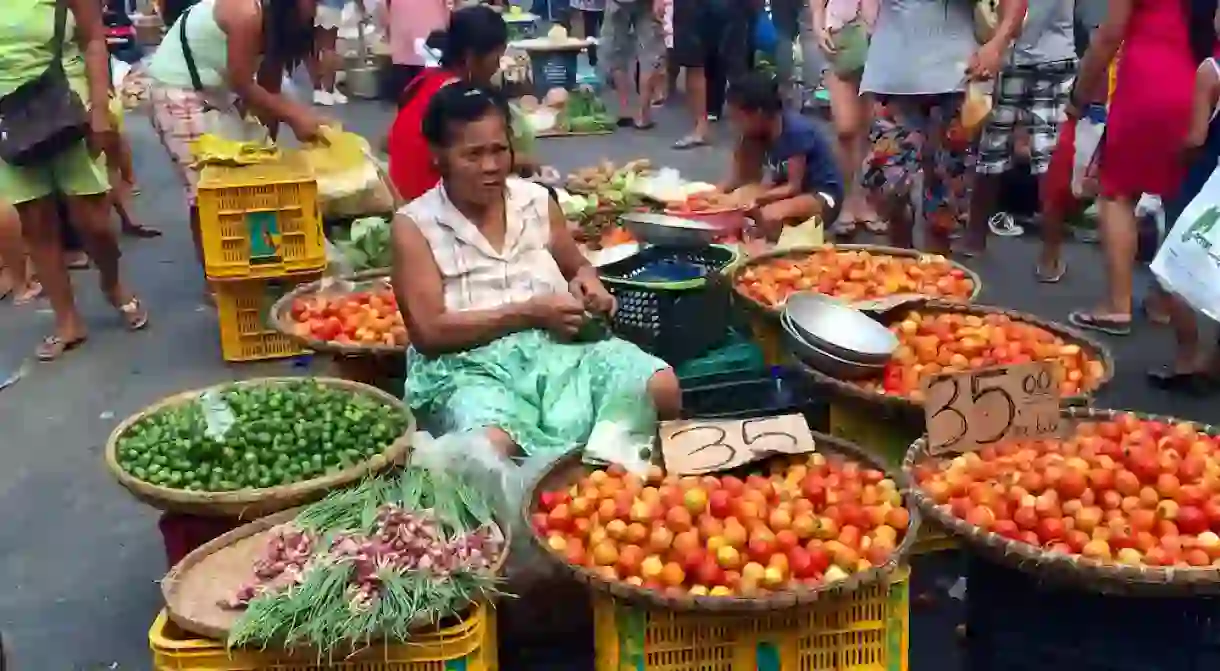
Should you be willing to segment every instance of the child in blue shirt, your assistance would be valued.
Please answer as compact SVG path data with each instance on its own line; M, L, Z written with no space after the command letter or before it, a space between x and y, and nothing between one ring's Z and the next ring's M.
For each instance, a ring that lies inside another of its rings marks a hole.
M765 73L752 72L730 84L727 96L729 115L739 139L733 154L731 176L723 190L741 192L754 202L752 217L767 239L773 241L778 239L785 225L799 225L816 216L828 227L836 220L843 200L843 184L830 143L816 124L798 113L784 110L779 81Z

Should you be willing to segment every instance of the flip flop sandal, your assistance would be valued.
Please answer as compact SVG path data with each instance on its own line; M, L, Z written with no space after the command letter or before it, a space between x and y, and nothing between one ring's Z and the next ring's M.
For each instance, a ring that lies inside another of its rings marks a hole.
M1067 269L1067 263L1061 259L1052 270L1048 272L1044 267L1039 264L1035 266L1035 278L1039 283L1052 284L1060 282L1066 273Z
M634 119L630 117L619 117L615 123L616 127L621 128L632 128L635 124Z
M1208 377L1202 373L1185 373L1177 372L1169 367L1162 367L1146 371L1148 383L1155 388L1172 392L1182 392L1194 395L1203 395L1213 391L1213 387Z
M709 143L706 138L702 138L691 135L692 136L687 136L679 140L672 145L672 148L676 150L685 150L700 147L707 146Z
M1021 226L1017 224L1011 214L1000 212L992 216L988 222L988 226L992 234L1002 237L1019 237L1025 233L1025 229Z
M121 231L122 235L126 237L138 239L148 239L157 238L162 236L162 231L158 229L142 226L125 227Z
M77 259L66 264L67 268L72 271L86 270L90 268L92 263L86 258L84 259Z
M1079 328L1096 331L1117 336L1125 336L1131 334L1131 321L1100 316L1084 311L1075 311L1069 314L1069 323Z
M116 307L123 319L128 330L133 331L141 330L147 326L149 318L140 301L137 297L133 297L125 303Z
M66 353L76 349L87 341L87 337L81 337L71 340L66 340L57 335L52 335L46 337L37 349L36 355L39 361L48 362L56 360L61 356Z
M633 120L632 126L635 130L644 131L653 129L656 125L656 123L652 121L644 122L634 122Z

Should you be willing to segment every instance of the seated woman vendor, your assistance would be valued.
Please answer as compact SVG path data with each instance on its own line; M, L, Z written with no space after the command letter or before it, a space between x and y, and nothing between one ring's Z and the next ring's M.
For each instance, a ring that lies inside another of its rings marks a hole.
M441 51L440 67L426 69L409 84L399 97L399 111L389 130L387 145L390 177L401 196L409 202L435 186L440 178L433 164L420 126L432 99L440 89L454 83L463 82L489 89L493 78L499 70L508 42L508 28L501 14L484 5L463 7L452 14L447 30L434 32L427 40L428 47ZM521 175L530 175L538 172L539 166L532 158L533 132L525 118L513 115L511 127L514 144L514 172Z
M513 154L506 112L490 93L469 83L457 82L436 91L421 125L441 177L440 183L400 210L393 225L393 281L412 342L407 359L407 400L410 406L445 430L485 431L494 446L505 454L551 452L585 444L598 422L627 420L632 435L655 433L655 420L677 417L681 400L676 374L667 364L629 343L597 332L598 321L615 310L615 302L572 240L561 212L542 186L510 176Z
M727 94L730 118L739 137L733 156L729 183L721 188L726 192L735 192L754 204L753 218L768 240L777 241L785 225L799 225L817 215L827 227L837 218L843 195L843 184L830 143L815 124L798 113L785 111L779 84L772 76L754 72L731 84Z

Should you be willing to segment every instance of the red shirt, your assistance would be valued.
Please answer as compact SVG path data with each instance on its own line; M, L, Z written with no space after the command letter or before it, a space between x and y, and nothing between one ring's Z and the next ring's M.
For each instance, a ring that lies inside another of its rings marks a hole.
M439 182L440 176L433 165L428 144L422 133L422 123L428 106L435 93L444 86L459 79L451 73L439 68L428 68L419 74L403 92L403 98L406 102L401 106L388 134L389 173L394 185L403 199L409 202L431 189Z

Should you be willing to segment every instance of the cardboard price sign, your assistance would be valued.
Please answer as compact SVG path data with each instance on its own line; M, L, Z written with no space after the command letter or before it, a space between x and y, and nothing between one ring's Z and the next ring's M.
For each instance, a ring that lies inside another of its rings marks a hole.
M728 470L776 454L799 454L814 451L815 445L811 432L803 416L798 413L780 416L737 420L692 419L662 422L660 426L660 444L666 472L679 475L697 475Z
M1059 367L1051 362L1031 362L934 377L924 383L924 405L930 455L970 451L1009 440L1047 438L1061 435L1061 419L1059 413Z

